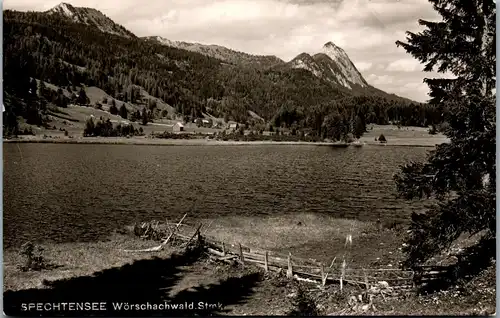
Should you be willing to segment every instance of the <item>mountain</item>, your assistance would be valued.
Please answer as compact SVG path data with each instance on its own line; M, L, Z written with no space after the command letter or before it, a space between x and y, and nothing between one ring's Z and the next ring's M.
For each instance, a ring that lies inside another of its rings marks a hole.
M149 41L154 41L164 45L199 53L208 56L219 59L231 64L250 65L259 66L265 68L285 63L284 61L275 56L255 55L237 51L218 45L206 45L198 43L192 43L180 41L172 41L159 36L149 36L147 37L143 37L144 40Z
M312 56L306 53L302 53L289 62L288 66L292 68L300 68L308 70L316 76L332 83L351 89L355 86L363 88L367 88L369 85L357 69L344 50L331 42L329 42L324 45L321 53L318 53Z
M317 77L322 78L324 78L324 71L316 62L314 58L310 55L306 53L301 53L296 57L289 62L288 63L289 66L293 68L300 69L304 69L311 72L313 74Z
M101 12L93 8L81 7L75 7L67 3L60 3L60 4L49 10L45 13L59 15L77 23L85 24L96 28L103 32L117 35L129 38L135 38L136 36L122 26L116 23Z
M137 111L147 112L147 118L157 120L180 118L188 121L208 115L227 122L231 120L247 124L258 132L265 128L262 118L267 126L307 131L319 136L337 139L349 133L353 127L362 127L368 123L385 124L396 121L403 124L424 126L436 121L435 112L427 106L382 91L368 85L342 50L330 43L325 44L323 51L313 56L303 53L286 64L273 57L256 56L231 50L223 47L186 44L165 40L163 45L156 39L145 39L137 37L96 10L89 8L75 8L65 3L45 12L22 12L7 10L3 12L4 83L5 101L4 123L12 128L18 118L24 118L28 124L43 125L58 116L68 118L70 112L62 115L58 109L69 103L94 107L100 111L110 111L110 102L128 109L132 121L138 118ZM247 65L267 65L277 63L274 67L247 67Z

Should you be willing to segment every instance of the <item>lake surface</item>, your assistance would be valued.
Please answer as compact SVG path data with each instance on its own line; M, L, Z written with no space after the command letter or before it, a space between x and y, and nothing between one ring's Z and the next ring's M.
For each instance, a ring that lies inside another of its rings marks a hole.
M368 146L360 148L334 148L322 146L147 146L113 145L35 144L4 144L4 243L6 248L19 245L28 240L64 242L69 241L86 241L104 238L114 230L135 222L154 219L175 221L189 211L189 218L221 217L230 215L263 216L276 214L313 213L326 213L333 216L373 220L377 218L403 220L412 212L423 208L422 203L410 203L396 198L395 186L392 177L399 165L410 160L422 160L430 148L414 147L390 147Z

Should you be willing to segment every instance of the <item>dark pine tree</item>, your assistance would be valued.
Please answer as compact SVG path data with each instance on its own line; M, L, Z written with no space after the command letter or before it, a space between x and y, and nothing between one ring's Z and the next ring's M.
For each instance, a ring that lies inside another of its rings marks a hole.
M356 139L359 139L366 131L366 124L365 124L363 119L359 116L357 116L354 123L354 129L353 134Z
M116 105L116 104L115 100L112 100L112 104L109 109L109 112L113 115L117 115L119 111Z
M146 108L144 108L142 112L141 119L142 125L147 125L147 124L149 120L149 118Z
M420 264L447 248L462 234L484 233L478 245L494 246L483 249L489 252L481 255L481 262L486 263L495 256L495 215L496 176L495 154L496 136L495 94L493 90L496 84L495 72L496 58L495 50L496 18L495 0L429 0L442 18L441 22L418 21L426 29L418 34L408 32L406 42L395 43L425 65L424 70L428 72L434 70L452 75L450 79L424 79L430 89L430 105L439 108L448 109L446 120L449 126L444 132L451 142L439 145L429 154L426 162L420 163L413 162L403 166L395 178L398 192L407 199L428 197L436 198L438 203L422 214L413 214L406 249L407 257L406 266L411 267Z
M76 102L80 105L85 105L89 104L90 101L86 94L86 93L83 87L82 87L79 92L77 97Z
M128 117L128 112L126 106L125 108L125 104L122 104L122 105L119 110L119 114L122 118L127 119Z

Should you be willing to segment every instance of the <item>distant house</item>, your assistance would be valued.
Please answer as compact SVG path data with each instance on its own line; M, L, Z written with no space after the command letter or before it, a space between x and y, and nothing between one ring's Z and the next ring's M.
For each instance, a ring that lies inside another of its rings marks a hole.
M228 129L231 130L237 130L239 127L238 123L232 122L230 124L229 122Z
M184 131L184 125L182 123L178 122L173 126L173 132L180 132Z

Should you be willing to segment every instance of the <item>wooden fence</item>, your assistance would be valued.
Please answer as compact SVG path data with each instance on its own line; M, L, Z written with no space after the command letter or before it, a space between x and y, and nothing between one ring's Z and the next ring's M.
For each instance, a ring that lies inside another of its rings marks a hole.
M421 268L418 272L389 268L352 268L339 260L334 259L330 265L324 264L315 260L296 257L290 253L283 254L252 247L220 241L215 238L202 233L202 224L195 226L182 223L186 215L177 223L167 223L167 228L170 233L166 239L158 246L147 249L134 251L139 252L158 251L169 242L176 241L186 248L194 243L200 244L209 257L222 261L231 262L237 261L243 265L252 264L261 267L266 271L281 271L286 272L287 277L305 281L316 282L323 286L329 283L339 283L341 288L345 284L360 285L368 289L372 286L388 286L392 289L400 289L404 290L413 289L418 284L434 279L436 275L442 272L434 267L430 268Z

